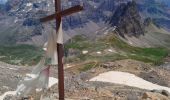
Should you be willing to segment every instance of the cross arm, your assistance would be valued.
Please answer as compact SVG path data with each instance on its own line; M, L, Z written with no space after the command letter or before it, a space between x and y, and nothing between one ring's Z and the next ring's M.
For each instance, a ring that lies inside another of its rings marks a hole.
M71 15L72 14L80 11L83 10L83 7L79 5L72 7L63 11L50 15L46 17L40 19L40 22L43 22L41 23L46 22L52 20L59 16L63 17L69 15Z

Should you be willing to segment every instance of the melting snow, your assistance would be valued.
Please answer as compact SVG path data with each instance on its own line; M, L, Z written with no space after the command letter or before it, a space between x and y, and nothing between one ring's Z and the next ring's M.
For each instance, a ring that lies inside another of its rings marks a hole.
M99 52L95 52L98 54L102 54L101 51L97 51Z
M16 19L15 18L14 23L18 22L18 19Z
M133 43L131 41L127 41L130 42L128 43L132 45Z
M89 51L86 50L82 51L82 54L87 54L88 52Z
M27 3L26 6L32 6L32 3Z
M136 76L133 74L127 73L125 72L111 71L109 72L108 72L100 74L97 76L89 80L91 81L95 81L106 82L118 84L130 86L139 88L149 90L168 90L166 91L170 92L170 88L163 86L159 86L161 85L154 84L141 78Z
M116 52L116 51L112 49L108 49L108 52Z

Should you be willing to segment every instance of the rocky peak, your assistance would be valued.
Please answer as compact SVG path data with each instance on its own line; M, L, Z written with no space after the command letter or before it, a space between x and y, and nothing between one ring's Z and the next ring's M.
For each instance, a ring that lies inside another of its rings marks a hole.
M146 17L151 17L158 25L169 28L169 18L168 21L169 15L168 13L167 15L167 10L160 10L155 0L135 0L135 2L131 0L69 0L62 0L62 5L63 9L65 9L72 6L83 3L84 7L84 10L80 13L79 13L63 18L63 29L68 32L69 36L73 37L72 32L76 34L85 34L90 37L96 34L92 34L90 33L95 33L99 28L103 28L105 26L104 25L109 27L108 23L109 21L112 26L117 26L118 31L122 36L125 34L132 36L137 36L145 33L143 31L143 25L141 24L141 20L148 18ZM9 0L4 4L6 5L0 5L0 26L4 27L0 29L0 37L4 37L3 36L7 37L9 35L5 33L15 33L16 38L17 37L18 42L23 42L20 38L24 38L22 40L27 41L31 40L32 36L41 35L43 32L43 28L41 25L37 25L38 23L34 21L40 18L51 14L54 13L54 4L53 0ZM154 19L157 14L158 18ZM4 38L0 40L8 40ZM25 30L29 30L30 31L25 31ZM153 7L155 7L154 11ZM139 12L138 10L139 7ZM140 16L139 14L140 11ZM152 16L155 15L154 17Z
M115 26L117 26L118 31L121 36L125 36L123 35L126 34L130 36L138 36L142 34L144 34L143 24L142 26L141 22L141 18L139 12L137 8L137 5L135 1L131 1L133 2L128 2L127 4L123 3L119 5L119 8L118 6L114 14L113 15L110 23Z

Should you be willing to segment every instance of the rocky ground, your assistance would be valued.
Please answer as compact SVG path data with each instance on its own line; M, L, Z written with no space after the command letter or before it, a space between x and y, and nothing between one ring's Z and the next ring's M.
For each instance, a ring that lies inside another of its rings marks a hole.
M165 86L170 87L170 70L165 69L153 66L150 64L148 64L141 62L133 60L119 60L121 61L109 62L100 64L96 64L92 69L85 71L79 71L82 66L81 64L78 64L72 67L65 69L65 92L66 98L68 98L72 100L170 100L170 95L167 91L163 90L163 91L156 90L150 91L132 87L115 84L99 82L89 82L88 80L95 76L96 76L101 73L109 71L117 71L128 72L136 75L148 81L161 85ZM29 72L33 68L31 67L13 66L1 62L0 65L1 70L0 71L0 94L2 94L7 91L12 91L16 89L18 81L24 77L25 73ZM58 96L58 91L57 84L50 89L49 89L47 93L43 93L43 100L57 100ZM58 78L57 77L57 68L51 68L51 76ZM40 96L40 92L36 94L32 95L34 99L32 100L39 100ZM12 97L9 97L4 100L16 100ZM115 76L110 76L113 77L117 77Z

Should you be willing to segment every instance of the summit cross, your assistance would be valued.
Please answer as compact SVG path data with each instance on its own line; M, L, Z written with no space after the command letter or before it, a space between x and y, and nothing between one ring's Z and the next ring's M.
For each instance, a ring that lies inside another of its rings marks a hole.
M55 0L55 14L50 15L46 17L40 19L41 24L42 23L50 21L55 19L56 21L56 35L59 29L62 18L62 17L70 15L74 13L79 12L82 10L83 10L83 6L79 5L69 8L65 10L61 11L61 0ZM63 61L64 53L63 44L57 43L57 47L58 61L58 84L59 96L59 100L64 100L64 75Z

